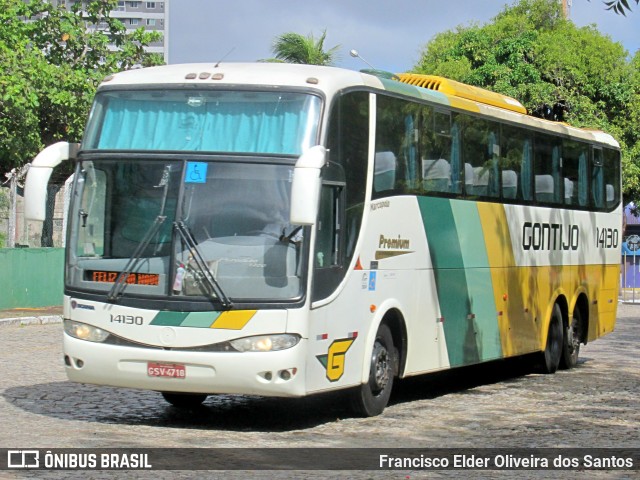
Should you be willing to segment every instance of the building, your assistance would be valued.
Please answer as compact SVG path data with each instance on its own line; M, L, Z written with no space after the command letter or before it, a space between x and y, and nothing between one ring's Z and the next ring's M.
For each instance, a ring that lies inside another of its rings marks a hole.
M112 17L120 19L125 25L128 31L132 31L144 26L145 30L160 31L163 35L163 40L151 45L146 49L151 53L156 53L163 54L166 63L168 63L168 0L162 1L155 1L119 0L117 10L111 12Z
M151 53L163 54L165 63L168 63L168 38L169 0L157 1L119 0L117 3L117 9L111 12L111 17L116 18L123 22L128 32L133 31L141 27L147 30L158 31L162 33L163 39L149 46L146 50ZM68 7L80 1L85 5L88 0L49 0L54 5L66 4ZM101 28L99 25L92 28Z

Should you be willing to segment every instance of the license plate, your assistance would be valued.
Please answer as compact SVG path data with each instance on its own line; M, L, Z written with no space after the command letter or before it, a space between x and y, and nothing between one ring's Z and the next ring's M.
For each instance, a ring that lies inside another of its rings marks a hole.
M148 362L147 369L148 376L155 377L180 378L186 378L186 369L185 365L177 364L168 364L152 362Z

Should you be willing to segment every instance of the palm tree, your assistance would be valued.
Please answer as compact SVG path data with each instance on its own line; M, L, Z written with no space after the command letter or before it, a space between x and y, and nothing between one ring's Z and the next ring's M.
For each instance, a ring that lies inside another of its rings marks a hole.
M334 63L339 45L333 47L327 51L324 50L324 43L326 36L326 29L317 41L311 33L306 37L296 33L290 32L277 36L272 47L272 51L276 58L263 60L269 62L279 62L328 66Z
M631 11L631 8L629 4L629 0L618 0L604 1L602 2L607 6L606 10L613 10L617 14L621 14L626 17L626 10ZM640 0L635 0L635 4L640 4Z

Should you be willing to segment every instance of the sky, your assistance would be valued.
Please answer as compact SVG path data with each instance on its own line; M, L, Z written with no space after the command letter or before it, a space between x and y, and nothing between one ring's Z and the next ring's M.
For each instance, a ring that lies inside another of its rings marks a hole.
M398 73L411 70L416 64L424 47L436 34L462 26L487 23L507 5L513 4L514 0L314 0L170 0L169 15L169 63L216 62L222 59L232 62L249 62L272 57L271 46L275 37L288 31L318 37L326 29L325 50L340 45L336 66L357 70L369 67L367 63L379 69ZM630 2L635 8L625 17L606 10L602 0L569 0L571 4L570 17L578 27L593 24L602 33L621 43L632 56L640 48L640 7ZM349 53L353 49L357 50L361 58L352 58Z

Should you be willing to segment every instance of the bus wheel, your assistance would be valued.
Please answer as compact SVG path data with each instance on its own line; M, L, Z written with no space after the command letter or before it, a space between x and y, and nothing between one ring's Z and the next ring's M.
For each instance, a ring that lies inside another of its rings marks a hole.
M562 314L558 305L556 304L553 309L552 315L550 320L546 346L543 355L542 367L543 373L551 374L556 372L562 356L563 346L563 337Z
M199 406L204 402L208 395L204 394L183 393L165 392L160 392L165 400L172 405L178 408L182 408L186 409L191 408L195 408Z
M560 367L564 369L569 369L574 367L577 365L582 335L582 321L580 312L578 308L575 308L571 322L564 330L563 346L562 355L560 363Z
M352 406L356 414L363 416L375 416L382 413L389 400L393 385L397 355L393 342L393 338L387 325L382 324L379 328L374 343L370 364L369 380L355 389L352 393Z

